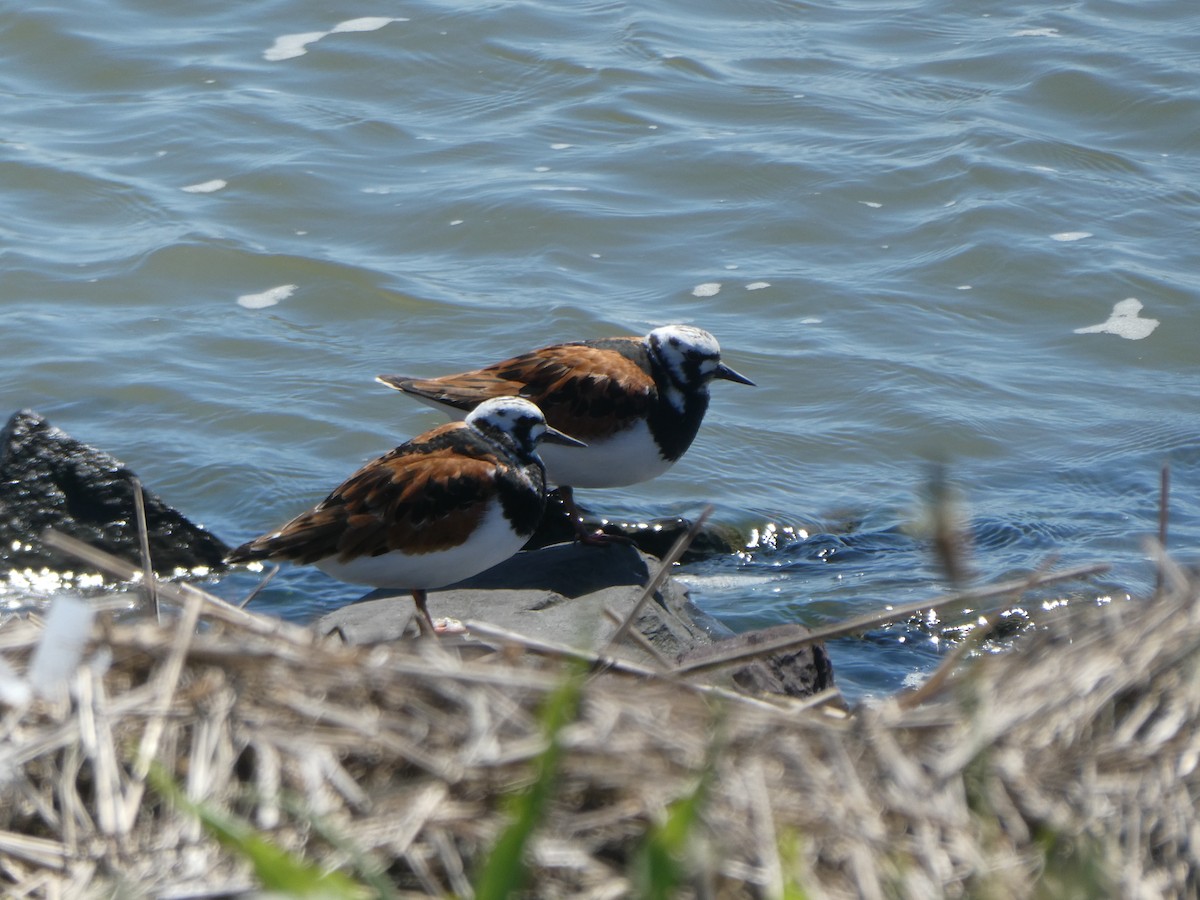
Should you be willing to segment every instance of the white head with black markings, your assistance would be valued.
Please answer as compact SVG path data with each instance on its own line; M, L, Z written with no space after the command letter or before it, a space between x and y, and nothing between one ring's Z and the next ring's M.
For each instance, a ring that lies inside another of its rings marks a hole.
M510 447L523 459L537 458L536 449L538 443L542 441L581 448L587 445L548 425L542 412L535 404L523 398L506 396L489 399L479 404L465 419L465 423L498 442Z
M683 394L706 393L708 384L716 378L753 386L752 381L721 362L719 344L712 334L695 326L673 324L656 328L648 334L646 339L651 354L667 374L673 389Z

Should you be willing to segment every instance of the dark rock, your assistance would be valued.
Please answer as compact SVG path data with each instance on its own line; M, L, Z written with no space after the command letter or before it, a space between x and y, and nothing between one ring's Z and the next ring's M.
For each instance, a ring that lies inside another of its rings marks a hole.
M796 697L806 697L834 687L833 668L823 644L818 643L794 651L778 652L741 666L733 672L733 679L737 686L748 693L776 693ZM679 661L693 663L725 655L737 649L748 648L787 639L801 639L809 633L808 629L797 624L784 624L732 636L714 645L696 647Z
M56 571L80 571L80 564L45 547L39 537L50 527L108 551L139 566L141 558L133 491L134 473L113 456L73 439L31 410L15 412L0 434L0 570L47 568ZM222 560L229 548L219 538L185 518L152 493L143 490L151 557L156 571L163 574L206 567L216 572L224 568Z
M578 506L588 531L601 531L608 535L626 539L643 552L660 558L666 554L679 538L691 528L692 523L684 517L655 518L644 522L616 522L599 516L584 506ZM546 509L538 528L523 549L530 550L570 541L575 538L575 530L558 490L554 489L547 494ZM701 529L684 554L681 561L689 562L735 552L738 548L734 540L720 528L710 524Z
M435 618L449 617L463 621L478 620L540 641L594 651L604 649L618 625L604 611L611 610L623 619L638 601L659 563L628 544L598 546L563 544L518 553L502 564L450 588L429 593L429 610ZM669 577L639 614L634 627L669 664L705 652L721 654L729 647L805 632L801 626L793 625L750 634L734 636L728 629L693 605L684 586ZM774 693L804 697L833 686L832 671L823 648L819 645L705 675L709 681L735 686L748 693ZM320 634L338 633L347 643L364 644L393 640L415 632L414 605L409 596L377 590L358 602L323 616L315 625ZM648 666L659 665L650 652L627 639L611 651L614 655Z

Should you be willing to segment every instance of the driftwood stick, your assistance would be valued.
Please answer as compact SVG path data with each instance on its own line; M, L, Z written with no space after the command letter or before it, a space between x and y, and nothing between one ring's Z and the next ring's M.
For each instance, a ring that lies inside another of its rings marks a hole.
M928 677L924 683L912 691L898 695L897 701L901 708L910 709L920 705L940 692L950 680L964 658L983 642L994 630L998 621L999 611L986 615L984 623L973 629L958 645L953 647L933 673ZM1029 575L1014 594L1020 596L1050 570L1057 558L1057 554L1053 554Z
M600 653L601 657L610 655L612 649L626 637L644 606L650 600L669 574L674 564L679 560L695 538L713 511L713 507L710 505L705 508L687 531L681 535L660 562L659 568L647 584L642 594Z
M143 588L146 593L148 603L154 609L157 620L161 622L161 614L157 592L157 583L152 563L145 506L144 493L140 480L133 478L132 483L136 522L138 530L139 546L143 571Z
M894 608L881 613L874 613L855 618L843 623L814 631L804 637L783 639L746 648L740 648L724 656L712 657L680 665L673 671L677 674L693 673L717 668L776 653L793 651L818 642L858 634L923 611L971 603L1048 584L1091 576L1108 571L1110 567L1106 564L1092 564L1045 575L1040 577L1008 581L990 587L952 595L941 599L922 601Z

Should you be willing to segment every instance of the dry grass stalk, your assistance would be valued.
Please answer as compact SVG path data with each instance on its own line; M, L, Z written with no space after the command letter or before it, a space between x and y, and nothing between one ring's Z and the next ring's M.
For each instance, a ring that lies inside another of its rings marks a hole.
M780 896L794 888L822 897L1030 896L1061 881L1129 897L1183 895L1200 890L1193 798L1200 790L1200 607L1197 586L1173 571L1159 597L1115 606L1063 609L1011 654L970 659L923 704L884 701L847 716L696 690L673 674L609 667L584 684L580 716L559 735L565 749L554 804L530 851L538 896L620 897L633 892L630 864L650 827L712 767L688 862L690 896ZM563 679L564 663L550 648L515 650L506 636L484 643L423 641L350 648L162 584L159 593L206 618L198 631L184 615L174 625L100 623L67 700L5 709L0 724L0 885L17 896L83 896L120 886L131 894L216 893L253 884L245 862L209 838L190 817L149 792L138 801L148 755L156 759L190 798L249 820L274 842L333 867L368 858L405 894L470 895L470 876L504 824L502 797L527 785L544 742L536 710ZM7 622L2 641L7 661L22 671L40 634L36 622Z
M142 564L143 586L150 607L154 609L156 617L161 619L161 611L159 607L157 593L157 584L152 563L146 515L144 493L140 480L133 476L130 481L133 494L136 523L138 532L140 560Z
M649 601L669 575L671 570L698 535L713 512L713 506L707 506L692 523L687 531L681 535L660 562L654 575L647 583L641 595L612 636L601 654L606 655L623 640L627 637L645 604Z

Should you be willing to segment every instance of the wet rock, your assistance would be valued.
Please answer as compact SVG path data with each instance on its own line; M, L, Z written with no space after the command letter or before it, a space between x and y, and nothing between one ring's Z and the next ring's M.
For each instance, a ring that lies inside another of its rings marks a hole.
M749 694L776 693L796 697L807 697L834 687L832 664L823 644L818 643L794 651L778 652L746 664L733 672L733 679L737 686ZM694 663L725 655L737 649L753 647L778 641L804 638L810 632L805 627L792 623L765 628L732 636L714 645L700 646L687 653L681 661Z
M0 571L29 569L79 572L80 564L73 558L65 558L41 544L40 536L51 527L139 565L141 559L133 489L135 474L116 458L70 437L32 410L20 410L12 416L0 434ZM151 557L157 572L164 575L204 567L219 571L228 546L209 531L195 525L151 492L143 490Z
M666 517L650 519L643 522L620 522L602 518L584 506L579 506L584 522L589 530L627 539L640 550L656 557L663 557L679 538L691 528L691 521L682 517ZM525 549L529 550L570 541L575 538L575 530L557 488L548 493L545 512L537 530L525 545ZM720 527L710 524L701 529L681 558L684 563L735 552L740 545L735 536Z
M594 651L604 649L618 625L606 612L608 609L623 619L636 603L659 565L657 560L624 543L598 547L562 544L517 554L504 563L452 587L429 593L429 610L434 617L481 621L537 640ZM691 603L686 587L669 577L636 619L635 628L669 664L702 652L719 653L729 646L762 640L751 635L737 635ZM833 686L832 669L820 645L705 675L705 680L737 687L747 692L806 696ZM348 643L363 644L394 640L415 632L414 605L408 596L377 590L358 602L323 616L315 625L320 634L337 633ZM611 651L616 655L647 666L660 665L652 653L627 639ZM799 625L784 627L789 635L805 633ZM770 638L784 635L769 628Z

